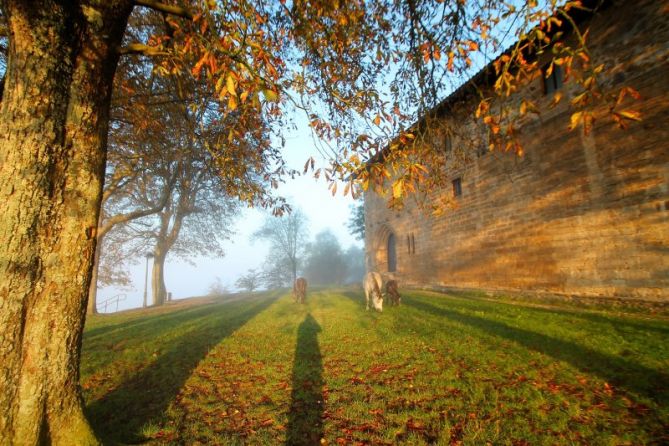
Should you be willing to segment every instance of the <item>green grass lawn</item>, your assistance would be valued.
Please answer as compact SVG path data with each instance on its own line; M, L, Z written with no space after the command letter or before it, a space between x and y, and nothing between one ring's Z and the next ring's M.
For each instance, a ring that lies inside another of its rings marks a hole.
M525 302L493 301L474 296L455 296L424 292L405 292L402 307L386 307L383 313L365 312L362 291L323 290L309 293L306 305L295 304L287 293L264 293L229 303L217 302L195 306L178 306L89 318L85 332L81 376L89 419L105 443L207 444L410 444L535 445L548 444L631 445L669 443L669 319L639 314L627 315L564 305L543 308Z

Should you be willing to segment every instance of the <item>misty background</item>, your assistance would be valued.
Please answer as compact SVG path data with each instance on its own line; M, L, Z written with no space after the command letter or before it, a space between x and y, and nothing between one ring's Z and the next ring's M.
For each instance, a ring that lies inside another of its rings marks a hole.
M333 196L323 179L318 180L308 173L280 184L276 193L285 197L292 208L305 215L304 226L306 239L299 269L299 275L305 275L311 284L328 284L349 283L360 280L364 272L364 242L356 238L348 227L353 206L360 206L362 201L339 193ZM260 275L267 260L273 259L275 255L270 255L271 242L256 234L268 220L286 217L272 217L269 211L257 208L241 207L227 228L220 228L220 232L229 232L229 238L222 243L223 256L195 256L185 260L171 253L167 256L164 270L166 287L173 300L212 294L245 291L238 281L252 270ZM142 307L144 294L147 259L143 255L122 259L115 267L127 272L128 284L123 286L98 283L97 306L99 312L111 312ZM301 172L307 159L317 151L310 131L305 122L297 122L297 129L286 139L284 153L288 166ZM152 259L148 259L148 304L151 305L151 277ZM342 257L333 256L327 251L328 245L333 249L340 249ZM266 289L262 279L258 289ZM338 264L338 260L343 260L345 265ZM316 158L316 162L325 160Z

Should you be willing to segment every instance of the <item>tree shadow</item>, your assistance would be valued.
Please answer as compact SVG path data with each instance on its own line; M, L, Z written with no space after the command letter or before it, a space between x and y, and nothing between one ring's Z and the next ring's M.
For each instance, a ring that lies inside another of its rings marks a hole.
M225 306L225 311L212 311L210 306L197 311L188 311L186 315L167 319L174 323L166 329L164 317L149 325L156 328L157 336L167 338L161 343L159 351L160 356L147 367L132 375L118 386L86 408L87 415L97 435L107 444L123 444L144 442L144 439L140 431L141 427L160 419L170 403L178 393L199 362L207 355L210 350L225 338L231 335L254 317L266 309L279 297L275 294L261 299L253 303L240 301L231 303ZM169 338L169 329L177 329L179 322L184 323L188 322L191 328L182 332L177 336ZM142 324L143 329L148 327Z
M363 309L365 309L365 300L364 291L362 294L359 292L351 291L347 291L345 292L339 293L339 295L347 298L357 304L357 305Z
M108 324L85 330L84 337L86 343L108 342L111 337L123 338L129 329L140 336L145 335L150 335L162 327L168 327L178 323L209 315L212 313L212 305L222 305L217 303L213 303L174 311L167 313L153 315L149 313L140 315L134 315L132 319L113 324Z
M649 368L635 362L628 361L622 358L608 355L574 343L524 329L514 327L498 322L439 307L413 299L407 299L405 305L438 316L448 318L458 323L465 324L492 335L507 339L534 351L547 355L557 360L564 361L583 371L591 373L598 376L607 382L637 395L649 398L660 403L666 403L669 398L669 374Z
M468 302L474 300L478 304L486 307L494 312L499 304L511 309L521 307L524 311L554 315L559 315L564 317L575 318L599 324L609 325L618 331L631 330L636 330L653 331L663 335L669 335L669 326L666 321L649 320L634 318L634 316L614 314L610 315L588 311L590 309L566 308L560 307L552 304L548 307L543 307L532 305L532 302L519 300L510 302L505 300L479 296L472 294L467 294L455 292L449 292L447 296Z
M318 445L323 435L323 417L325 401L323 393L324 383L322 375L323 371L322 357L317 338L321 328L312 315L308 314L298 328L297 342L293 367L291 403L288 419L286 445Z

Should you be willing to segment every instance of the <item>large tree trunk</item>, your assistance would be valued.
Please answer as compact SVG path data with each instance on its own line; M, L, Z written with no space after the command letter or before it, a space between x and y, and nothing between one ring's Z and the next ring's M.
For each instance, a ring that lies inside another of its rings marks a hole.
M154 252L153 266L152 271L152 283L153 305L161 305L165 304L167 291L166 290L164 274L164 267L166 255L166 252L161 249L157 248Z
M58 445L93 444L98 443L83 414L79 382L79 365L81 342L94 249L104 170L109 103L113 76L117 61L117 50L133 4L129 1L110 1L86 5L76 2L3 0L2 7L11 35L5 87L0 112L0 283L0 444L28 445L42 443Z
M178 238L185 215L184 209L186 208L185 202L188 201L182 193L179 199L180 203L175 214L170 211L166 211L161 214L161 225L154 251L154 260L152 272L152 281L153 305L163 305L167 299L167 294L164 275L164 267L166 256Z

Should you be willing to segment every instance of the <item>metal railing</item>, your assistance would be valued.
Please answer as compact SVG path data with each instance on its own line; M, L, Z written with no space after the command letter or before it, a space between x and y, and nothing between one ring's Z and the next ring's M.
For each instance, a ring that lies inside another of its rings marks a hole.
M126 300L127 296L123 293L119 293L102 301L97 303L98 312L103 313L108 313L108 308L115 304L115 308L113 312L118 312L118 305L120 301Z

